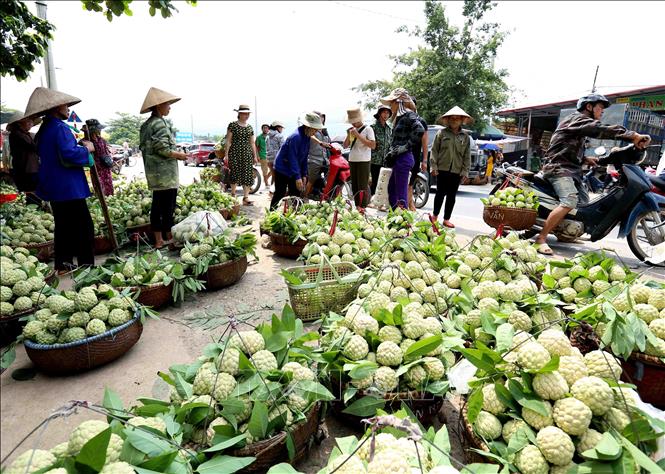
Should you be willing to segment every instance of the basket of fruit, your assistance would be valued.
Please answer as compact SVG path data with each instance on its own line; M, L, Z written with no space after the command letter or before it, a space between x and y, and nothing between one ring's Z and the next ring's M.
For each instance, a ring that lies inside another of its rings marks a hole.
M54 374L76 373L102 365L116 359L128 351L140 338L143 326L141 322L143 309L128 296L128 292L119 293L106 284L98 287L85 287L78 291L68 291L49 296L45 302L45 307L35 312L22 331L26 353L33 363L43 372Z
M98 235L94 237L94 251L95 255L99 255L108 253L113 250L113 245L110 238L105 235Z
M225 208L220 210L220 213L224 219L229 220L238 215L240 211L240 206L239 204L235 204L230 208Z
M297 259L300 255L302 251L307 244L307 240L303 239L298 239L292 242L287 236L280 234L270 233L271 248L276 255L291 259Z
M657 357L637 352L635 352L626 360L622 360L622 366L623 370L622 377L627 382L635 385L639 394L641 399L646 403L650 403L662 409L665 408L665 364L662 358Z
M539 205L537 197L531 192L526 192L522 189L511 187L499 190L488 198L483 198L480 200L484 203L483 219L487 225L496 229L503 228L509 228L515 230L525 230L530 228L536 223L537 211Z

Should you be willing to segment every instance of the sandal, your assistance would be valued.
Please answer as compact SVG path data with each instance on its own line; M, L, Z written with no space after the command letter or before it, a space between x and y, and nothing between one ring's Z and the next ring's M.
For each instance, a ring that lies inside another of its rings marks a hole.
M543 243L538 245L537 252L543 255L551 256L555 254L554 253L547 243Z
M253 202L248 199L243 199L243 205L246 206L253 206Z
M445 220L444 219L443 224L444 226L448 228L455 228L455 225L449 221Z

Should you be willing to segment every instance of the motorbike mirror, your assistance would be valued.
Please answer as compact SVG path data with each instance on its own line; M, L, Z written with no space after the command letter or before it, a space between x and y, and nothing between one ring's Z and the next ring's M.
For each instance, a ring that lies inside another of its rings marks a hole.
M594 154L597 156L601 156L605 154L606 154L607 151L605 147L604 146L600 146L596 148L595 147Z

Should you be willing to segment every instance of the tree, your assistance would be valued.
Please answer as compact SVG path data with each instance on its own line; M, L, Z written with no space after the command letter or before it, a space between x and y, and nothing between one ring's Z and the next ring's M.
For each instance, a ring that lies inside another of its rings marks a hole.
M426 0L424 9L427 23L424 29L417 27L411 30L403 26L398 29L422 40L424 45L393 58L395 62L392 80L377 80L361 84L353 89L365 95L368 108L375 108L379 98L386 95L395 87L403 87L416 98L419 114L429 123L434 123L437 118L455 105L459 106L476 119L475 128L480 129L495 110L506 104L509 89L505 81L507 71L494 68L494 59L505 37L498 24L483 21L483 16L496 5L489 0L465 0L463 9L464 25L461 30L450 24L443 6L438 1Z
M46 54L48 42L51 38L54 27L51 23L36 16L31 13L24 2L17 0L0 0L0 37L2 44L0 52L0 76L12 75L19 81L24 81L34 69L34 63L39 61ZM114 16L128 15L132 17L133 13L129 7L133 0L80 0L86 10L103 13L110 22ZM170 0L148 0L149 12L153 17L158 10L163 18L168 18L178 11ZM186 0L189 5L196 5L196 0Z
M130 147L138 147L139 143L139 134L140 128L144 120L142 117L128 113L116 112L117 117L110 120L108 123L106 130L109 135L109 143L121 144L126 141L129 143Z

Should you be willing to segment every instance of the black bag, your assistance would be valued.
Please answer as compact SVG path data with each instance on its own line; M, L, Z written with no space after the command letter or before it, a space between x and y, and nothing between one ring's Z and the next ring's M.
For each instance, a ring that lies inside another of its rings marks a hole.
M361 134L364 130L366 127L366 125L364 125L359 129L358 130L358 134ZM356 139L351 143L350 150L352 150L355 144L358 140L359 139Z
M112 157L109 155L104 155L101 157L101 161L105 168L112 168L114 163Z

